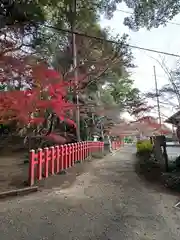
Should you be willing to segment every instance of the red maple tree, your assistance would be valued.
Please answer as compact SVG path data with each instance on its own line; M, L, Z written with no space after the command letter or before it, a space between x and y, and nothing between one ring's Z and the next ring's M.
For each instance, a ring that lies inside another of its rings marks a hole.
M61 120L66 121L67 123L75 126L74 122L70 119L66 117L68 111L72 109L74 106L72 103L66 100L67 91L69 86L68 82L63 81L61 74L58 73L52 69L49 69L46 64L40 64L30 65L20 60L18 61L12 57L2 57L0 60L1 73L0 74L0 84L7 84L11 82L16 80L18 83L14 85L21 85L19 90L14 89L10 90L7 88L0 92L0 122L5 123L10 122L14 120L18 121L24 124L38 124L42 123L45 119L45 111L48 109L55 113L57 117ZM27 86L22 86L22 83Z

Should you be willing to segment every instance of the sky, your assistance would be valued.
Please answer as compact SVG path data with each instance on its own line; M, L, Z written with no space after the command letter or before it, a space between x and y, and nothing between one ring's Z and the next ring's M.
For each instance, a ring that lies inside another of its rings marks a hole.
M114 14L113 18L110 20L104 19L103 16L100 22L102 27L110 27L112 30L112 34L116 35L117 34L123 35L125 33L129 35L129 44L141 47L148 48L161 51L180 55L180 45L179 41L180 37L180 26L173 24L167 23L167 26L162 26L156 29L153 29L149 31L145 29L141 29L137 32L133 32L127 27L123 25L123 21L129 14L121 12L117 10ZM154 78L153 65L156 69L158 88L169 82L166 75L159 64L155 59L159 60L164 59L166 66L170 69L175 69L177 65L178 58L170 56L166 56L162 54L153 53L141 50L135 49L131 49L134 57L134 63L137 67L132 70L132 75L131 77L134 81L134 85L139 88L143 93L148 91L155 90ZM171 116L177 110L172 108L172 106L167 106L167 108L161 109L163 115L167 116ZM124 3L118 4L118 9L125 11L132 12L132 10L126 7ZM180 13L171 22L180 24Z

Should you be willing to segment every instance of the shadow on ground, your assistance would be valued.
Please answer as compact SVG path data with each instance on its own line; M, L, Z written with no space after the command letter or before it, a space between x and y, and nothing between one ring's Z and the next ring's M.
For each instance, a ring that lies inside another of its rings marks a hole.
M70 187L76 180L77 177L89 171L90 163L90 162L95 161L104 157L104 155L100 153L96 153L92 155L93 156L81 162L78 161L73 167L69 168L65 171L61 173L57 174L54 175L47 178L43 178L41 181L37 181L36 184L39 188L40 190L47 189L57 188L61 187L62 189Z
M143 179L146 184L151 185L157 190L162 192L164 190L167 194L167 190L170 194L176 195L180 195L180 172L170 172L166 173L162 171L162 170L157 162L153 161L147 156L139 156L135 155L134 157L136 158L135 165L135 170L138 176L142 179Z
M29 186L28 185L28 162L24 164L25 160L24 153L20 154L20 153L16 154L12 153L13 154L6 156L7 155L3 156L1 154L0 161L1 159L0 170L0 192L7 192L5 191L15 190ZM52 176L52 175L47 178L44 178L40 181L35 181L35 185L36 185L41 189L39 190L46 189L50 189L54 188L59 187L65 188L71 186L75 181L78 176L88 171L89 166L90 166L89 162L94 161L95 161L104 157L104 153L94 153L91 158L89 158L81 162L78 161L74 166L68 169L61 174L56 174Z

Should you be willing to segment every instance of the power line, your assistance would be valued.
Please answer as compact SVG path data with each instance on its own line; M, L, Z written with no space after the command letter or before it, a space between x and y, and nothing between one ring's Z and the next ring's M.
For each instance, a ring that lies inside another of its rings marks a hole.
M80 36L93 39L107 42L115 44L119 44L119 42L112 40L108 40L100 37L94 36L88 34L82 33L76 32L78 31L73 31L66 29L64 29L56 27L49 25L44 25L44 27L53 29L59 31L72 34L73 33ZM176 57L180 57L180 55L167 52L157 50L148 48L141 47L133 45L127 44L123 44L126 46L132 48L146 51L151 52L157 53L170 56Z
M131 12L119 9L116 9L116 11L121 12L128 14L133 14L133 12ZM180 23L173 22L167 21L167 23L174 25L180 26Z

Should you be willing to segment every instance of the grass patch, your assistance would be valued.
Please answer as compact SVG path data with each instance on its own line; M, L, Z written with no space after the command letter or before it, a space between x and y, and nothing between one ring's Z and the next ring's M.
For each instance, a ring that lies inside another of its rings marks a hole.
M141 140L137 141L136 147L137 149L137 153L143 153L152 152L153 148L153 146L151 142L149 141L151 140Z

